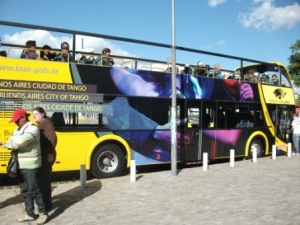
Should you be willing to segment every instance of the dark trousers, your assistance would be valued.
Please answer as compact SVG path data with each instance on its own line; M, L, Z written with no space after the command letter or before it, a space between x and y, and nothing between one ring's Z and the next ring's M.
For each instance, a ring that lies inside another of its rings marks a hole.
M37 178L38 184L42 194L46 210L48 210L52 208L52 190L51 186L52 178L52 164L48 162L43 162L42 165L42 167L40 167L37 174Z
M39 188L37 180L37 173L38 169L20 169L20 175L18 176L20 189L24 202L25 206L25 210L28 215L33 217L34 215L34 201L36 202L38 209L39 213L46 213L45 208L42 196L42 194Z

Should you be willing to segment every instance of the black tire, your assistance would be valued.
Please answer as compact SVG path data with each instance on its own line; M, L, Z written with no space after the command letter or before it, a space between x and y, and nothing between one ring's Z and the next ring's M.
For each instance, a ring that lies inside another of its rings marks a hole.
M248 158L251 159L253 158L253 148L257 148L257 158L264 156L265 152L264 150L262 141L258 140L260 139L255 139L251 142L250 147L248 153Z
M108 144L103 146L97 150L96 151L92 159L92 174L97 178L108 178L118 176L120 175L124 168L125 162L125 157L121 149L117 145L113 144Z

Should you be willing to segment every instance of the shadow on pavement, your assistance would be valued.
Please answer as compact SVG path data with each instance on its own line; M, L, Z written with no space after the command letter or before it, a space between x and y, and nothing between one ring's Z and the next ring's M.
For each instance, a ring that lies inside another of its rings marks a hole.
M101 182L98 180L87 183L87 184L85 188L83 188L79 186L71 189L67 191L54 196L53 197L53 210L52 208L53 213L49 216L49 220L50 220L58 216L63 213L66 209L87 197L101 190L102 186Z

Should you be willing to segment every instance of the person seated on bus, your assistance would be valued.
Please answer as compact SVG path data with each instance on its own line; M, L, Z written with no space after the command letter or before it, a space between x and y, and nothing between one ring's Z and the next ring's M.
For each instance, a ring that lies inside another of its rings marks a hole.
M0 57L7 57L7 52L5 51L0 51Z
M209 70L204 66L208 66L209 65L205 65L204 62L200 61L199 61L195 70L194 75L201 76L207 76Z
M280 84L279 83L279 80L277 75L275 74L272 75L271 84L276 85Z
M209 76L209 75L211 68L209 64L207 64L203 67L205 67L207 71L207 74L205 75Z
M263 73L261 77L260 78L260 82L264 84L268 84L269 82L269 77L267 73Z
M62 112L54 112L51 117L51 119L55 127L57 127L64 126L65 124L64 116Z
M221 79L224 79L224 76L222 72L221 71L221 65L219 64L215 64L213 68L213 69L210 74L212 74L213 77Z
M50 61L55 61L56 55L54 52L51 52L51 47L48 45L44 45L42 49L43 49L40 53L40 58L41 60Z
M30 59L38 59L39 57L39 56L36 52L36 41L32 40L28 40L26 43L26 48L28 49L24 49L21 54L21 57L19 58Z
M65 62L69 62L71 61L71 57L72 57L69 51L69 44L66 42L62 42L61 45L61 53L57 54L56 57L56 61Z
M0 57L7 57L7 52L5 51L0 51ZM2 46L1 37L0 39L0 48Z
M244 79L245 81L253 83L257 83L258 81L258 73L253 71L254 70L250 70L245 74Z
M181 70L181 74L192 74L192 70L190 65L189 64L185 64L184 68L185 69Z
M78 63L83 64L88 64L97 65L98 63L98 57L94 57L93 55L87 56L89 55L83 55L79 54L78 57Z
M112 66L114 65L114 61L111 57L110 59L111 50L108 48L104 48L102 51L102 55L106 56L108 57L102 57L101 64L101 65L106 66Z

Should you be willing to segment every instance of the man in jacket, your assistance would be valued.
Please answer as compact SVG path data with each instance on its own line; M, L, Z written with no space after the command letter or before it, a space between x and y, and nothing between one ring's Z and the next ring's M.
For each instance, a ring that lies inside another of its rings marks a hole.
M37 173L38 169L41 165L40 135L38 127L31 123L28 118L30 114L23 109L16 109L13 114L13 118L9 122L14 122L18 126L10 138L7 143L1 142L1 146L11 150L17 150L18 152L19 169L20 169L19 173L18 178L21 194L23 198L25 206L25 215L23 215L16 220L19 222L32 221L37 219L37 224L44 224L48 218L45 208L41 192L38 186L37 179ZM38 207L39 216L35 215L34 210L34 199Z

